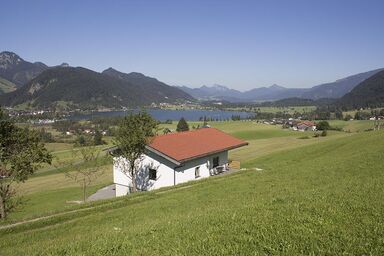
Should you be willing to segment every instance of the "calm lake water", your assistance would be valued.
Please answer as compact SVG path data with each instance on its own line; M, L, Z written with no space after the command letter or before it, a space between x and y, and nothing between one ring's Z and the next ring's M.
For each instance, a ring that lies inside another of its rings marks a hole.
M226 111L222 111L216 110L217 111L203 110L174 110L152 109L145 110L154 118L160 121L173 120L179 120L182 116L188 121L198 121L202 117L206 116L207 118L211 118L221 120L230 119L234 115L240 116L243 120L244 119L253 114L245 112ZM108 112L96 112L89 114L76 114L69 117L69 119L74 120L81 120L92 119L93 117L114 116L123 116L128 115L131 111L112 111Z

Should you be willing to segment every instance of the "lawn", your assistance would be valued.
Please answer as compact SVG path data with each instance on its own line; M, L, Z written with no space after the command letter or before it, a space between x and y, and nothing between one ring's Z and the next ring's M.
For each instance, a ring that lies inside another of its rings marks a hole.
M171 189L163 189L108 201L108 205L81 213L75 213L1 231L0 247L2 255L256 255L260 254L317 255L335 255L342 254L365 255L384 255L384 177L379 159L384 159L384 131L361 133L339 138L337 136L295 149L279 151L244 161L243 165L250 169L226 176L216 177L190 183Z
M19 192L23 195L22 199L24 203L15 213L11 214L7 220L7 223L43 216L55 212L59 212L74 208L78 208L78 205L70 202L81 200L82 192L80 185L73 180L65 176L64 173L58 173L56 172L51 174L38 175L27 180L27 182L19 184ZM100 175L94 180L87 190L87 194L90 195L96 191L96 190L112 183L112 166L110 164L102 167L100 171Z
M334 120L329 121L329 122L332 127L337 127L341 128L345 131L350 132L362 132L371 129L373 129L374 125L374 121L368 120L354 120L350 121Z

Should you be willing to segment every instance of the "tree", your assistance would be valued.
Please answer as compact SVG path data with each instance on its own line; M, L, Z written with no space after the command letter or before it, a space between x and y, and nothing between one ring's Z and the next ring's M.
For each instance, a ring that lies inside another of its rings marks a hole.
M330 128L330 126L328 122L326 121L321 121L316 124L316 129L319 130L329 130Z
M137 114L131 114L125 117L120 124L116 132L116 136L114 142L115 146L119 149L112 153L115 158L115 163L119 166L123 173L131 179L132 183L132 192L136 192L137 188L136 179L139 168L143 155L146 150L146 146L156 134L157 126L157 122L148 114L144 112L141 112Z
M101 166L103 163L100 157L100 152L97 148L93 146L83 147L80 150L71 152L76 155L80 152L81 161L84 167L69 168L69 171L64 174L69 178L80 184L81 188L82 188L83 202L85 202L87 197L86 192L88 186L103 173ZM72 162L68 165L74 167L75 162Z
M97 129L96 129L93 139L93 144L96 145L100 145L104 144L104 140L103 142L102 137L103 136L101 132Z
M189 131L189 126L185 119L182 117L179 121L177 125L176 131L178 132Z
M17 189L14 185L21 182L25 182L31 174L32 175L41 164L46 163L50 164L52 159L51 155L46 149L40 139L38 132L30 130L26 128L23 129L16 126L0 108L0 218L5 219L12 210L13 210L20 204L20 200L17 200Z
M85 146L89 146L93 144L92 137L89 135L77 135L77 137L75 141L75 146L83 147Z

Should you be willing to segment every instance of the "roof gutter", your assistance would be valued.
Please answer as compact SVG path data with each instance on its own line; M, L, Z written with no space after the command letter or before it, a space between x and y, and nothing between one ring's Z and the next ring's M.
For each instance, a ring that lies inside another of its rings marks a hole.
M146 148L148 150L166 159L176 165L179 166L181 165L181 162L177 161L174 159L155 149L147 145Z

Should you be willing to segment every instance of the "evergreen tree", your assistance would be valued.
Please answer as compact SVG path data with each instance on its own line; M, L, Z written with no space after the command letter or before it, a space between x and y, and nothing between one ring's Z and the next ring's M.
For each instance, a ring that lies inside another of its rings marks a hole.
M189 126L185 119L182 117L179 121L177 125L176 131L178 132L189 131Z
M102 133L97 129L95 132L94 136L93 140L94 138L94 145L100 145L104 144L104 141L102 139Z

